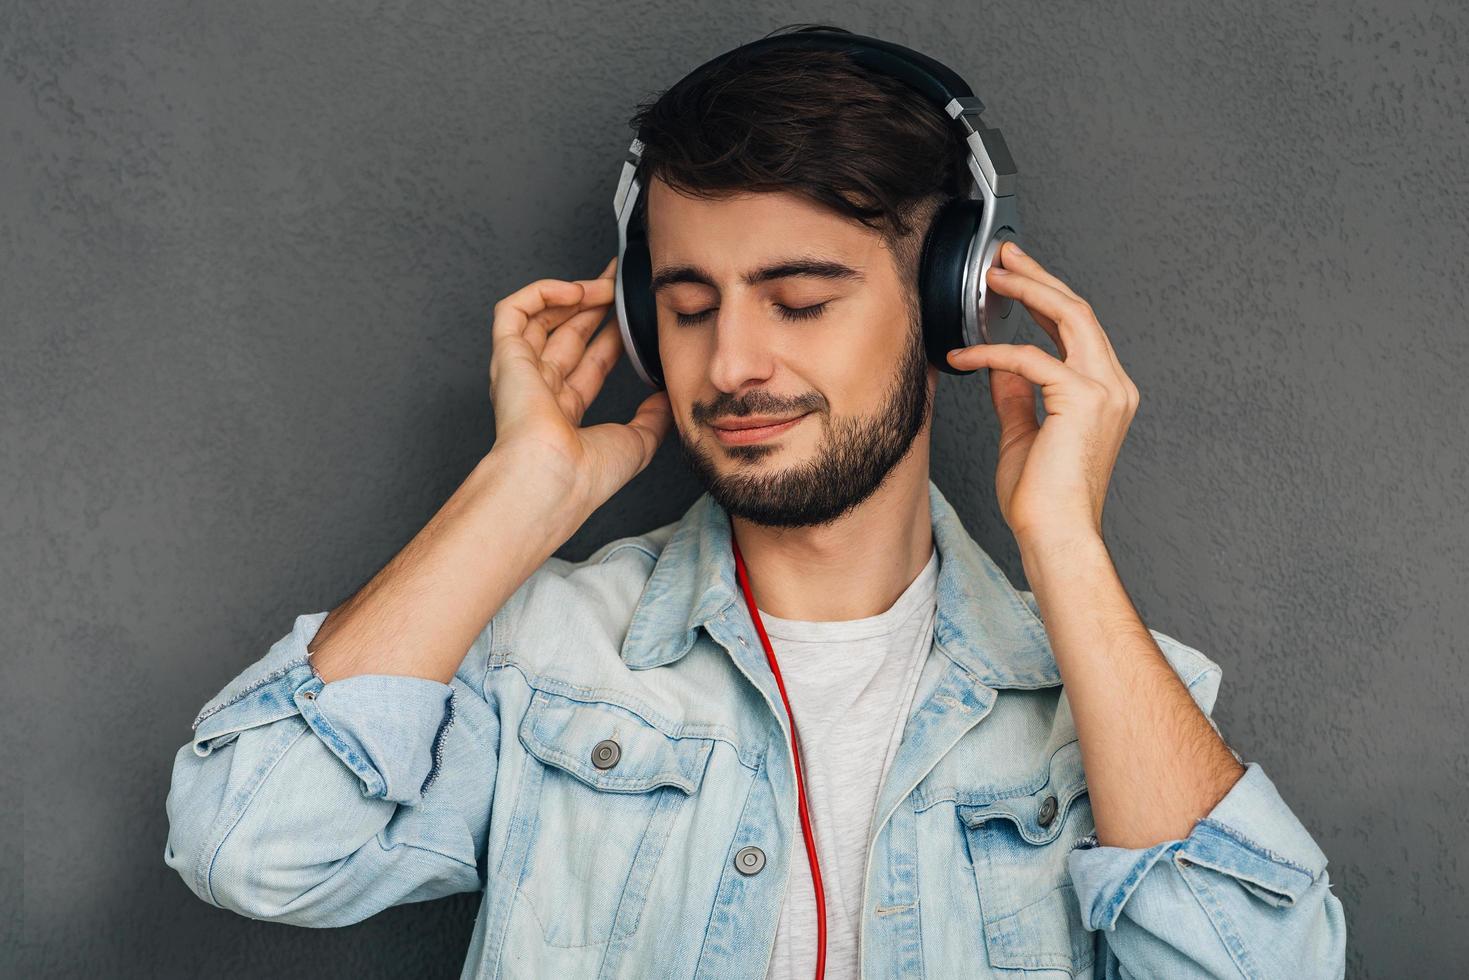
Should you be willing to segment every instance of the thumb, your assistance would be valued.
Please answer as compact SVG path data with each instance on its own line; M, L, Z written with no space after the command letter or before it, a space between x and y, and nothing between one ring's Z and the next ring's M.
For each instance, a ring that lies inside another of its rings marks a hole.
M625 424L612 422L601 423L581 429L582 437L593 451L598 462L594 467L599 488L596 492L599 505L646 468L672 423L672 414L666 393L660 390L645 398L630 421Z
M609 422L592 426L582 431L604 442L611 454L612 468L616 471L614 477L619 488L646 468L672 424L672 413L666 392L660 389L643 400L632 418L625 424Z
M1039 428L1035 399L1035 384L1021 374L991 367L989 373L991 397L999 422L1002 442L1008 442L1012 437L1012 432Z
M661 389L651 394L641 402L632 419L627 423L629 427L635 430L643 440L646 451L643 460L644 467L651 460L654 453L668 433L672 425L672 409L666 390Z

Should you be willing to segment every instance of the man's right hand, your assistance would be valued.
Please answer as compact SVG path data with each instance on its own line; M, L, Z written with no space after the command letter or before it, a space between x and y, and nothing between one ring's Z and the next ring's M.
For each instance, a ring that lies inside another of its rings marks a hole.
M614 299L614 257L597 279L568 281L541 278L495 303L489 378L496 431L494 451L497 456L513 458L530 467L544 467L548 477L592 512L647 466L673 422L667 393L660 389L644 399L628 423L603 423L582 428L580 420L624 350L616 314L603 330L592 337Z

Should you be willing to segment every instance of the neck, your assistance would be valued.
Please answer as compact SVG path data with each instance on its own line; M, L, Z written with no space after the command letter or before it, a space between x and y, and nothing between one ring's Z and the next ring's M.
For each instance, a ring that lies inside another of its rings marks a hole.
M772 528L731 516L731 526L747 569L752 592L760 611L780 618L809 621L840 621L874 616L890 608L926 565L934 547L930 511L927 460L907 459L894 468L881 487L860 505L827 526L799 528Z

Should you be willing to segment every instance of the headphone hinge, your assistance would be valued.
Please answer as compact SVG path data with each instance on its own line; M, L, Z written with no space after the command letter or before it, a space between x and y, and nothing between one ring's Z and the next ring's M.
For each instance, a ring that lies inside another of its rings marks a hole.
M978 97L972 96L960 96L952 99L945 107L945 111L965 128L968 133L978 132L979 117L986 108Z
M635 137L632 141L627 151L616 191L614 195L614 214L616 218L620 219L641 158L644 145L642 141Z

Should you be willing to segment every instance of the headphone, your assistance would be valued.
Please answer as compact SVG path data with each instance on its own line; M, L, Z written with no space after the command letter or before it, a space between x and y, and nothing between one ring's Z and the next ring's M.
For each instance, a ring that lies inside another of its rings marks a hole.
M929 363L950 374L970 374L979 369L957 370L945 358L951 349L983 343L1009 343L1018 328L1020 316L1010 317L1014 300L990 292L986 272L994 265L1004 240L1014 240L1020 230L1016 193L1016 167L999 129L984 127L979 117L985 107L957 73L934 59L906 47L872 37L825 29L805 29L791 33L764 37L725 52L695 69L687 78L711 70L735 55L777 48L844 51L863 67L894 77L916 89L954 120L968 149L968 165L973 181L967 196L950 198L937 212L921 246L918 283L924 345ZM641 188L637 170L644 144L636 137L627 150L613 204L618 226L618 253L615 274L615 304L625 351L638 375L653 388L664 388L657 338L656 302L651 289L651 261L644 223L633 218Z

